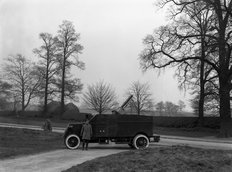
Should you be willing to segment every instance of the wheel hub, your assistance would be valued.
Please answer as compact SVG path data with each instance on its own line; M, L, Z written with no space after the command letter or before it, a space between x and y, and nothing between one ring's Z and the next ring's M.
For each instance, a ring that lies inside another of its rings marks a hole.
M146 139L142 138L139 138L137 142L138 147L142 147L140 148L146 147L147 142Z

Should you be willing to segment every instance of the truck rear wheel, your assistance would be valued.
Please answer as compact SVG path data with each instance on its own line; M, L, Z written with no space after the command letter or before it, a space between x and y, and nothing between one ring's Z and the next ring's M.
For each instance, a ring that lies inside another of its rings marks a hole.
M68 149L77 149L78 148L80 144L80 140L79 136L78 136L74 134L70 134L72 135L68 135L65 140L65 144Z
M149 139L147 138L148 137L142 134L139 134L135 136L133 140L133 146L137 149L143 149L148 147L149 145Z

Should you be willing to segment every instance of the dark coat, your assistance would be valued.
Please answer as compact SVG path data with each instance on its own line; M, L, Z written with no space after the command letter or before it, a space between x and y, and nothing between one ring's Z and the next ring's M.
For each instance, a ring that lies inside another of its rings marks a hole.
M92 135L92 126L90 124L86 123L82 126L81 135L83 140L90 140Z

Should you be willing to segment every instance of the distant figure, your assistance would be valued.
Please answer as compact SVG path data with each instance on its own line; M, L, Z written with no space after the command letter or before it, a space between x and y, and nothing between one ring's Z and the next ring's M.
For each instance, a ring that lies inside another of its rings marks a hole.
M52 128L51 121L48 119L47 118L42 128L45 130L43 131L52 131Z
M88 149L88 144L91 138L92 134L92 127L90 123L89 125L89 120L85 120L87 121L83 124L81 131L82 141L83 141L82 150L86 149L87 151Z

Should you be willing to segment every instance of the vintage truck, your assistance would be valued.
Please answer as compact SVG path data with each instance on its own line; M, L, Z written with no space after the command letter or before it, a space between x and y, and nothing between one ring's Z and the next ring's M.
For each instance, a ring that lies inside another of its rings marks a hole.
M142 149L148 147L150 142L159 142L160 136L153 133L153 119L151 116L135 115L110 114L104 115L95 115L89 122L92 126L93 134L90 143L94 143L107 144L110 142L108 141L114 142L117 144L128 144L131 148ZM76 123L74 124L69 124L64 134L64 142L67 148L72 149L77 149L80 144L82 140L80 134L83 123Z

